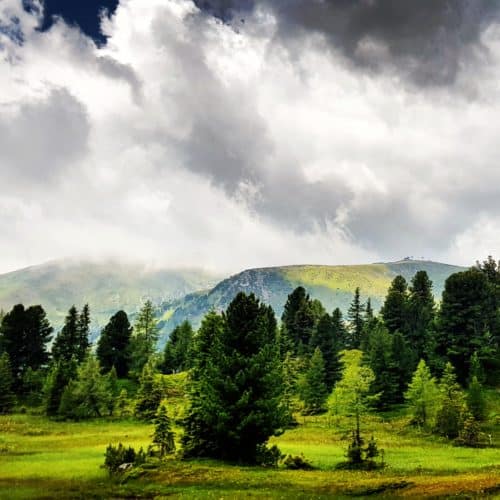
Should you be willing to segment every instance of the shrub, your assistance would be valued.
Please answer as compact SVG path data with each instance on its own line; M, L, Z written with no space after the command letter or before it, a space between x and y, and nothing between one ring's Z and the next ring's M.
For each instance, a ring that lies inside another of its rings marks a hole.
M106 449L104 466L111 475L120 472L120 466L126 464L130 464L133 466L137 466L143 464L146 459L146 455L142 448L137 452L131 447L126 447L120 442L117 447L110 444Z
M257 456L256 460L259 465L266 467L276 467L281 459L284 457L279 448L275 445L269 448L265 445L260 445L257 450Z
M310 462L305 459L304 455L299 455L293 456L288 454L284 459L282 463L286 469L295 470L313 470L314 468Z

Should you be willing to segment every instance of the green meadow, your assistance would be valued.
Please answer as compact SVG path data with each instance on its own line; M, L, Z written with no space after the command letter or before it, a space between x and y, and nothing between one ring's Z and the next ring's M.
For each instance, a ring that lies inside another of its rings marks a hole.
M272 440L285 454L304 455L316 469L311 471L300 471L246 467L211 461L183 461L172 458L153 468L144 468L128 476L111 479L102 467L105 449L108 444L122 442L138 448L149 444L153 426L130 419L106 419L83 422L68 422L52 421L40 415L18 414L0 417L0 497L8 499L35 498L266 498L346 498L372 496L384 498L402 497L479 498L500 496L500 434L498 424L482 430L491 436L493 447L477 449L457 447L408 426L408 418L402 413L394 412L387 415L365 417L362 430L366 436L374 435L384 452L385 468L373 472L335 470L335 465L343 460L349 437L350 420L343 418L298 416L299 425ZM171 402L170 407L179 406L177 413L182 414L182 403ZM491 401L498 401L498 396L491 393Z

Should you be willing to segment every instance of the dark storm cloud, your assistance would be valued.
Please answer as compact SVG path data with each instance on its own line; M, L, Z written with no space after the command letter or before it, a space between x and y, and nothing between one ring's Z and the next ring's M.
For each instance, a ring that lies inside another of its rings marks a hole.
M448 85L454 82L462 65L474 62L484 57L480 39L482 32L492 23L499 21L500 0L277 0L259 0L254 3L269 7L276 15L279 28L279 38L294 39L308 33L322 34L333 49L340 52L358 67L378 71L392 68L416 84L424 86L435 85ZM230 17L239 9L243 12L251 7L253 2L205 0L197 2L201 8L223 19Z

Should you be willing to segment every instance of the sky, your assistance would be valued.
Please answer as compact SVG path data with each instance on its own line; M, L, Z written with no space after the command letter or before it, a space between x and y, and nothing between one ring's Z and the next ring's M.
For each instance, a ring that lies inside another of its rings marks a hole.
M500 246L500 0L101 0L0 0L0 273L59 258L116 258L167 267L202 267L218 271L288 264L346 264L396 260L408 256L466 265L497 253Z

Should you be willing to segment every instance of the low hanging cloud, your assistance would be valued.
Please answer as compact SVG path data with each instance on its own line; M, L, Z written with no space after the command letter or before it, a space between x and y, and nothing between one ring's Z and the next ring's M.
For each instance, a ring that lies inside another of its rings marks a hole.
M491 7L455 25L446 19L444 3L436 1L433 17L428 2L405 29L385 16L388 2L309 2L298 17L300 2L195 3L190 0L122 0L111 17L103 17L101 28L107 44L98 46L77 27L59 18L46 32L39 31L40 14L26 12L19 3L11 1L2 21L18 16L24 42L4 37L0 74L0 244L3 270L60 256L117 256L172 266L201 265L235 271L245 267L300 263L344 263L394 259L408 254L469 264L482 256L475 253L480 237L496 246L500 213L497 138L500 131L500 32ZM440 33L463 42L449 53L459 69L445 78L423 67L432 60L423 58L424 46ZM383 58L364 62L352 47L369 41L384 45ZM476 48L488 55L489 64L479 79L461 69L476 62ZM430 15L436 22L423 38L416 27ZM475 92L465 97L457 82L472 78ZM337 30L326 28L340 17L351 21ZM417 38L407 46L397 41L408 33ZM433 74L434 88L416 75ZM478 220L489 220L483 236L477 228ZM396 70L413 82L409 85L393 75Z

